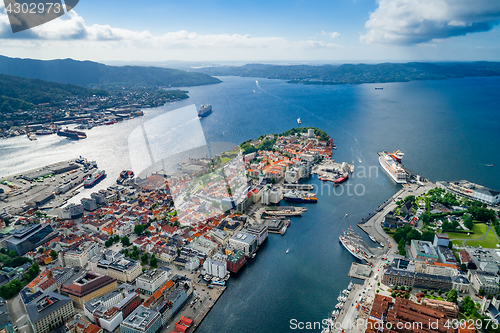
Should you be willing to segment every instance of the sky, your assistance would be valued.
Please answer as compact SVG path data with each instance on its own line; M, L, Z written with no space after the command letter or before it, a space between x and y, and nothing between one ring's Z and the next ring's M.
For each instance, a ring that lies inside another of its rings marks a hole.
M232 61L251 62L282 61L302 63L317 62L449 61L500 61L500 0L274 0L234 1L212 0L191 0L105 1L81 0L73 10L52 21L22 32L12 33L4 3L0 1L0 55L12 57L46 59L71 58L80 60L133 62L138 61Z

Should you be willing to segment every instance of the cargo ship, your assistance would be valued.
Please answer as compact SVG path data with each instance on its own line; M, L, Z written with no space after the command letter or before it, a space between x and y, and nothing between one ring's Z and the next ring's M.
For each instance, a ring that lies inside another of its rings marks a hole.
M317 198L314 196L308 194L304 194L293 190L284 194L283 197L286 201L292 202L305 203L317 203Z
M404 153L400 152L402 151L396 150L398 151L394 151L394 152L389 154L390 156L398 162L401 163L402 158L404 157Z
M212 111L212 106L209 104L205 105L203 105L198 111L198 116L201 117L205 117L209 115Z
M385 151L380 153L379 154L379 162L382 167L387 173L396 183L403 184L407 184L406 176L406 172L397 161L395 161L393 157Z
M106 176L105 171L103 170L99 170L95 172L84 181L84 187L87 188L93 187L95 185Z
M356 258L360 260L365 260L370 256L366 252L363 246L359 244L360 240L358 236L355 235L351 228L347 229L349 230L344 231L343 235L339 235L339 240L340 242L348 252Z
M342 175L342 176L338 178L333 181L334 183L334 185L339 185L347 180L348 180L349 177L348 174L346 174Z
M86 134L85 133L80 131L70 130L66 128L67 129L61 130L60 129L57 133L58 136L63 136L67 137L71 139L80 140L78 139L83 139L87 138Z

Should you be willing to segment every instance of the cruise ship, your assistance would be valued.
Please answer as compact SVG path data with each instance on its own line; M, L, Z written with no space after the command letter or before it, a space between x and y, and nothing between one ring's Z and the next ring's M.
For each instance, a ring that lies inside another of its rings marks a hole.
M292 202L305 203L317 203L317 199L315 196L306 194L293 190L284 194L283 197L286 201Z
M84 181L84 187L87 188L93 187L96 184L106 176L105 171L103 170L99 170L95 172Z
M395 161L393 157L385 151L380 153L379 154L379 162L382 167L396 183L403 184L407 183L406 176L406 172L397 161Z
M351 228L347 229L349 230L344 231L343 235L339 235L339 240L344 247L352 255L356 258L360 260L366 260L369 256L365 251L363 245L359 244L360 240L358 236L355 235Z
M201 117L205 117L209 115L212 111L212 106L209 104L205 105L203 105L198 111L198 116Z

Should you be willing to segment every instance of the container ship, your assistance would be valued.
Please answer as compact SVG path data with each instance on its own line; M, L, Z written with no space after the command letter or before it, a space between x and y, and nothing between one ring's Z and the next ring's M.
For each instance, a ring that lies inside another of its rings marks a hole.
M198 116L201 117L205 117L209 115L212 111L212 106L209 104L205 105L203 105L198 111Z
M343 235L339 235L339 240L346 250L357 259L366 261L367 258L373 256L366 253L368 252L360 243L361 241L359 237L355 235L351 228L347 229L349 230L344 231Z
M380 153L379 154L379 162L382 167L396 183L403 184L407 183L406 176L406 172L396 160L388 153L385 151Z
M84 187L87 188L93 187L95 185L106 176L105 171L103 170L99 170L95 172L84 181Z
M86 134L85 133L80 131L70 130L66 128L67 129L61 130L60 129L57 133L58 136L63 136L67 137L71 139L80 140L78 139L83 139L87 138Z
M305 203L317 203L317 198L308 194L304 194L293 190L284 194L283 197L286 201L292 202Z

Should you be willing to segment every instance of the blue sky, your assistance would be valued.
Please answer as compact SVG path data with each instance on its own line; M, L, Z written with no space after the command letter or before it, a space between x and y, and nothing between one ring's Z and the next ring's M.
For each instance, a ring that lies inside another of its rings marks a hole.
M281 61L304 62L312 61L339 62L421 61L500 60L498 24L500 20L500 0L319 0L217 1L209 0L163 1L103 1L81 0L74 10L55 20L30 30L13 34L4 8L0 6L0 53L7 56L39 58L43 59L70 58L100 61L155 61L178 60L201 61Z

